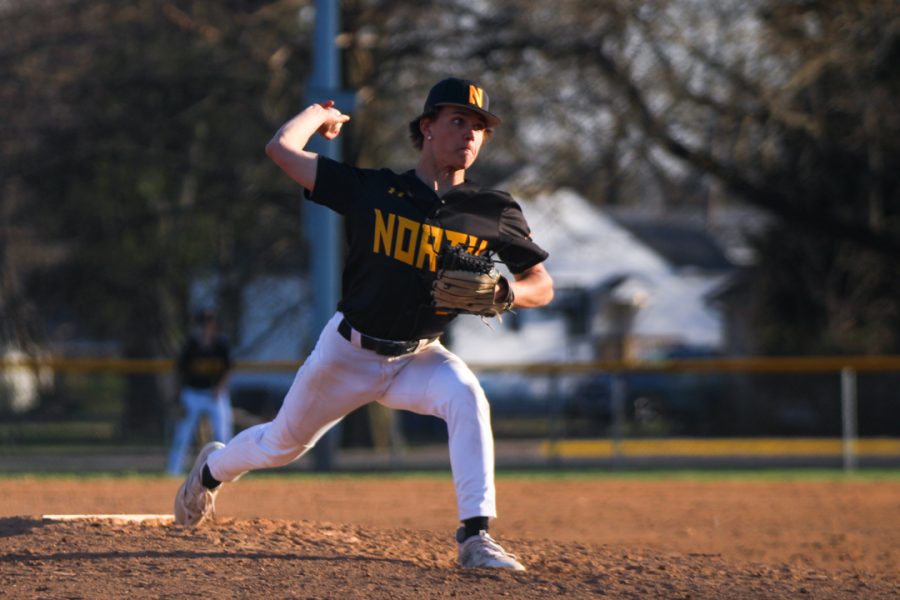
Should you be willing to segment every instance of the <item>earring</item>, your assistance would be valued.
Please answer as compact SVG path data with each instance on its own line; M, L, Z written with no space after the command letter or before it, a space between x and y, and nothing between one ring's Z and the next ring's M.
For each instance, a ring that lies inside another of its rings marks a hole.
M427 138L428 140L432 140L433 138L434 137L430 134L428 134Z

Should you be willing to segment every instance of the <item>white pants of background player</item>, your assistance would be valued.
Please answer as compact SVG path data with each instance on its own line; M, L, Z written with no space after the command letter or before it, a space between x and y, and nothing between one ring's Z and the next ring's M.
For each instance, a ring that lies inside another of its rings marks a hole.
M326 325L313 351L299 370L278 414L273 421L244 430L221 449L211 454L207 463L213 477L220 481L233 481L247 471L281 466L294 461L314 446L321 437L352 410L374 401L393 409L402 409L443 419L448 425L449 452L460 520L478 516L495 517L494 454L489 408L485 395L475 376L465 364L438 341L422 346L415 352L397 357L385 357L359 346L358 334L354 331L352 344L336 330L343 316L339 312Z
M180 401L186 413L176 426L167 464L167 472L171 475L176 476L183 473L183 463L188 453L198 429L201 420L205 415L210 421L215 439L225 441L231 440L233 432L233 420L229 394L226 390L217 395L214 389L201 389L185 387L181 390Z

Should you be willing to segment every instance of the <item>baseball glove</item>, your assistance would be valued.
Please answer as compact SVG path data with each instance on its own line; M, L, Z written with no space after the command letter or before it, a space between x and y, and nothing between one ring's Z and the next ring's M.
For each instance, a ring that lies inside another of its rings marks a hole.
M513 306L514 295L507 280L497 270L492 259L485 255L475 255L465 251L460 245L446 248L439 254L437 264L438 270L431 292L433 305L441 310L478 315L488 317L499 316ZM498 287L502 290L499 294ZM499 300L494 299L499 296Z

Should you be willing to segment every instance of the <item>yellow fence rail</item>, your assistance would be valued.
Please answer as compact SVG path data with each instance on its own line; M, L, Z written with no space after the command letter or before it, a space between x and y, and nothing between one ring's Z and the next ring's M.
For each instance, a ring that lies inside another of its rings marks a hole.
M133 358L6 358L0 360L0 370L23 369L39 370L46 369L66 373L84 373L99 372L129 374L162 374L175 370L175 361L170 359ZM236 361L235 366L236 370L276 372L297 370L303 362L298 360L281 360L277 361Z
M496 363L474 363L470 365L475 371L539 374L579 374L595 372L617 373L632 372L789 373L816 373L839 372L845 369L851 369L856 372L879 372L900 371L900 356L806 356L800 357L751 357L686 359L658 361L589 361L565 363L532 363L518 364ZM144 374L169 372L176 367L172 359L138 358L72 358L54 357L28 358L0 358L0 370L16 368L39 369L44 368L62 372L108 372ZM236 370L277 372L297 370L303 360L247 361L236 361Z
M613 440L593 439L546 441L541 445L541 452L547 456L566 458L610 458L620 455L624 457L733 457L737 456L756 457L841 457L844 451L842 439L829 438L738 438L716 439L658 439L624 440L618 446ZM856 441L855 453L863 457L891 457L900 456L900 440L889 438L870 438Z
M725 452L733 453L741 447L751 454L765 454L766 448L760 446L761 441L742 440L714 441L641 441L624 439L624 385L621 377L627 373L645 372L672 373L834 373L840 376L842 436L839 441L797 441L795 451L802 454L842 454L844 467L848 471L855 469L860 455L898 452L897 442L883 441L862 442L857 436L857 374L865 372L900 372L900 356L797 356L791 357L752 357L706 358L657 361L593 361L566 363L494 364L470 364L476 372L498 372L552 376L605 373L612 377L613 426L611 439L607 441L548 440L544 449L547 454L558 456L609 455L617 457L662 453L675 456L680 452L710 454ZM175 361L170 359L131 358L0 357L0 374L24 370L75 373L163 374L175 371ZM236 361L235 370L253 372L294 372L302 364L302 360L258 361ZM785 447L781 444L776 452L785 453Z

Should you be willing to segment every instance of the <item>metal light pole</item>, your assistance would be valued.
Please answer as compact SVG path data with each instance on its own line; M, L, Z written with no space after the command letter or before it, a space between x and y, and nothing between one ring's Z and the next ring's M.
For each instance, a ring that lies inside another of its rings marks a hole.
M335 310L340 296L341 239L339 215L326 207L306 201L303 206L305 232L311 258L311 288L315 290L312 322L310 334L316 340ZM353 95L341 89L341 65L336 40L340 27L340 13L339 0L316 0L313 56L314 64L307 88L307 104L334 99L337 108L347 115L353 111ZM330 470L339 433L337 426L319 441L314 452L316 470L323 471ZM310 150L331 159L342 160L341 138L329 141L315 134L306 147Z

